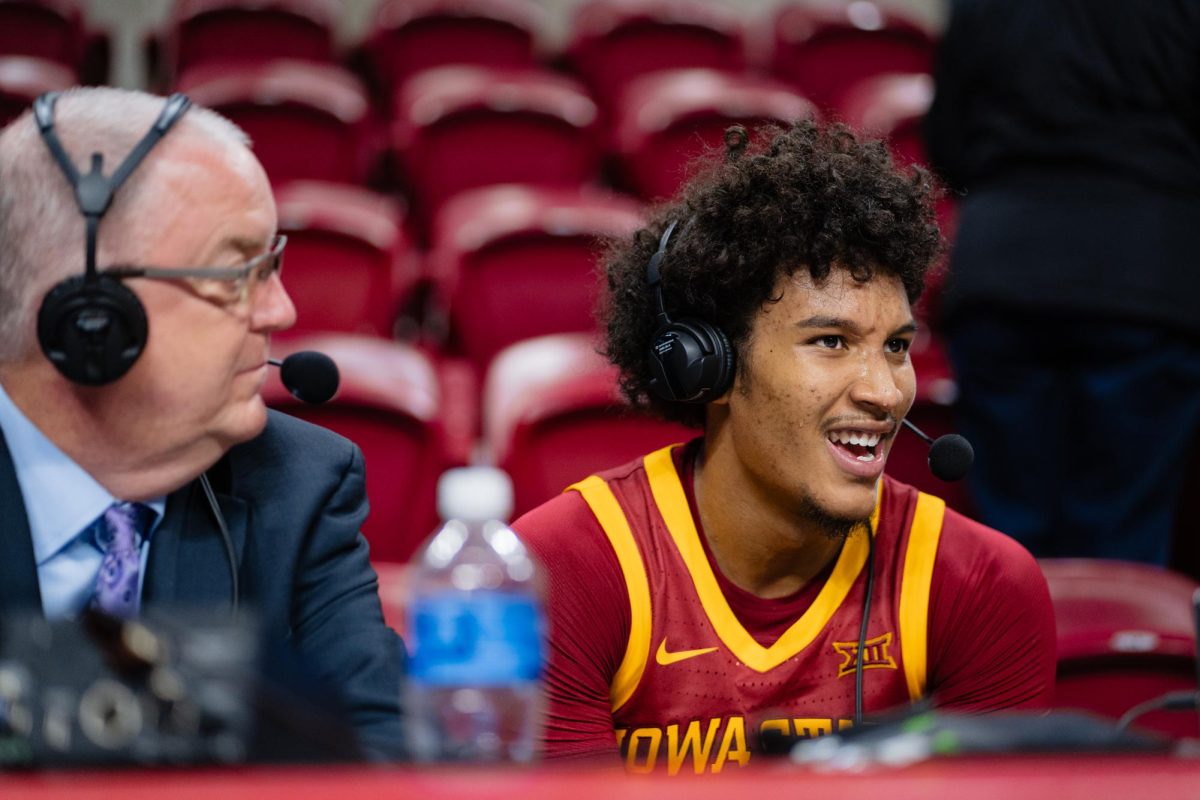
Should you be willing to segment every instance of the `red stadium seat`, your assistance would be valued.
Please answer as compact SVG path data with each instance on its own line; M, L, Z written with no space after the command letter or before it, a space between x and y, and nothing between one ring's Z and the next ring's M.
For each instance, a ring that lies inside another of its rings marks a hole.
M657 71L691 68L702 68L734 72L741 72L746 66L746 35L742 14L732 7L703 0L592 0L581 5L574 16L566 57L588 85L606 110L613 109L630 83L638 78Z
M600 151L595 140L596 106L579 85L564 77L538 72L504 72L468 67L445 67L426 71L408 81L399 97L392 139L414 200L413 210L425 231L445 200L462 190L503 183L524 183L544 186L579 187L597 178Z
M1086 710L1116 719L1137 704L1174 690L1196 690L1196 632L1191 599L1198 585L1182 575L1149 565L1086 559L1045 559L1040 562L1049 584L1057 625L1058 667L1054 707ZM1152 712L1134 722L1134 726L1178 736L1200 736L1196 711L1184 712Z
M86 42L80 5L76 0L6 0L0 3L0 54L30 56L48 60L62 65L77 73L83 60Z
M531 0L384 0L378 7L364 47L370 67L386 97L391 98L410 77L426 69L452 65L470 65L501 68L532 68L537 64L537 32L543 14L539 5Z
M466 437L453 427L462 423L461 392L445 393L438 368L421 352L405 344L366 337L328 335L279 339L273 345L273 355L281 358L296 350L315 349L330 355L339 366L342 385L335 399L321 406L307 406L292 398L273 375L264 387L263 396L271 406L336 431L358 444L364 452L371 512L362 530L370 542L372 561L405 561L437 524L435 492L438 477L445 468L466 464L466 453L457 447Z
M885 73L930 73L935 42L930 31L912 19L899 15L895 9L885 9L870 0L854 0L854 2L782 7L774 19L771 67L773 73L798 88L800 92L814 101L822 111L840 108L845 92L863 79Z
M211 64L190 70L181 77L177 87L196 102L221 112L245 130L253 141L255 152L273 182L301 179L351 183L363 182L374 160L370 139L369 100L359 80L341 67L297 61L278 61L270 63L232 68L228 65Z
M953 405L957 396L957 389L942 341L926 328L921 328L910 351L917 379L917 395L907 417L911 422L932 438L956 432ZM889 475L945 500L950 507L969 516L974 513L965 482L946 482L932 475L928 463L929 445L910 431L902 430L898 435L888 456L886 471Z
M402 224L403 210L398 202L358 187L297 180L276 189L280 231L289 237L285 261L285 284L298 310L297 331L359 333L392 339L397 311L413 290L419 277L419 262Z
M76 84L78 79L69 68L54 62L27 56L0 56L0 128L13 120L31 106L34 99L46 92L64 90Z
M788 88L767 79L733 75L707 70L680 70L658 73L642 78L630 86L614 117L614 138L624 177L630 186L644 198L654 200L672 196L688 177L689 168L694 160L707 152L721 150L725 131L730 125L741 124L750 128L769 123L785 124L816 113L812 104Z
M506 185L464 192L448 202L437 219L429 269L439 296L448 310L453 348L467 357L481 377L494 355L516 341L551 333L592 330L599 280L595 267L601 238L628 235L640 225L640 209L634 200L595 191Z
M166 44L173 74L178 75L199 65L215 64L232 65L250 65L285 59L331 63L335 61L334 24L342 12L341 4L334 0L178 0L169 23Z
M866 79L850 88L846 93L840 113L841 118L851 126L871 136L887 140L894 156L900 163L929 165L925 151L921 123L932 102L934 91L933 79L930 75L921 73L898 74L892 73Z
M520 342L498 354L487 375L484 392L484 425L485 447L492 460L512 476L514 484L514 518L551 497L570 484L594 472L619 465L662 446L695 437L698 431L633 412L618 395L616 369L596 353L597 342L587 334L561 334Z

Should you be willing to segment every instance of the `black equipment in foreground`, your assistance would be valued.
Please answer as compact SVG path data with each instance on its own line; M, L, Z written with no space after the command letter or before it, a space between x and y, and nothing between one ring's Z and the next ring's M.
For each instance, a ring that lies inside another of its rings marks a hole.
M290 653L264 649L259 625L252 614L234 617L180 609L168 615L128 622L88 609L79 621L47 621L39 614L13 615L0 620L0 769L101 765L187 765L259 762L321 762L361 760L355 736L331 692L304 672Z

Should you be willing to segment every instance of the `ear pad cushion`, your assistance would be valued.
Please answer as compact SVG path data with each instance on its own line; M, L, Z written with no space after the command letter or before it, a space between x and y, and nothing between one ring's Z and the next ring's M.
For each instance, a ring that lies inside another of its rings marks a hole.
M74 382L86 385L102 385L117 380L130 369L143 350L147 339L148 325L142 304L132 291L115 279L103 276L89 278L85 275L75 275L54 286L44 299L38 314L37 333L42 351L63 375Z
M650 390L663 399L676 402L703 403L717 398L727 392L732 383L734 362L733 350L723 331L708 323L694 319L683 319L663 326L656 331L649 354L649 365L652 375Z

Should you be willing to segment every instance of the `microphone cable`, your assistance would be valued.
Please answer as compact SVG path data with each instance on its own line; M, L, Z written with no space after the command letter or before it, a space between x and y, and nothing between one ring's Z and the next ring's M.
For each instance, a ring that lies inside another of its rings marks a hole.
M868 538L867 573L862 612L855 669L855 700L854 723L855 728L861 728L863 717L864 692L863 679L866 640L867 636L870 610L872 601L874 577L874 533L868 521L866 534Z
M235 550L230 533L206 473L201 473L199 479L209 505L219 529L227 558L232 588L232 611L235 615L239 609L240 594L239 581Z

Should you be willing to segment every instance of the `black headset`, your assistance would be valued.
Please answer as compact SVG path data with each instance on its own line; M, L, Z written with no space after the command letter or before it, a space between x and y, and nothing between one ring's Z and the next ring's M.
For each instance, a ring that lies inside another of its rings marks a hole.
M98 224L108 209L117 190L151 150L189 108L192 102L181 93L170 96L157 120L111 176L102 175L102 154L92 153L90 172L81 174L64 149L54 129L54 107L59 93L47 93L34 100L33 112L39 133L72 187L78 207L86 220L86 271L57 283L46 295L38 313L37 334L42 351L61 374L75 383L92 386L108 384L123 376L139 357L147 342L148 328L145 312L136 295L118 280L100 273L95 266Z
M688 318L672 321L665 309L660 270L670 237L678 221L672 221L663 233L657 250L647 264L647 282L654 290L657 309L657 325L648 354L648 362L652 375L649 387L654 394L667 401L690 403L707 403L724 395L733 384L735 354L726 334L718 327L700 319Z

